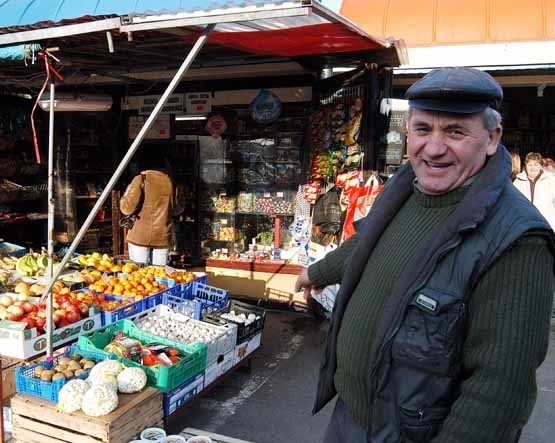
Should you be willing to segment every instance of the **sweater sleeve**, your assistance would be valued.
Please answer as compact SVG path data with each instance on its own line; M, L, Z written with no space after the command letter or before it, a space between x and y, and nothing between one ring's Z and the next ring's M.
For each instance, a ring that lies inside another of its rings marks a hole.
M120 208L121 212L125 215L130 215L137 209L142 191L141 186L141 175L136 175L128 186L124 194L120 200Z
M344 267L347 259L357 243L359 235L354 233L354 235L341 244L337 249L329 253L322 259L311 265L308 269L308 274L311 282L317 287L324 287L332 284L336 284L341 282L343 275Z
M553 268L554 261L545 239L537 237L526 237L504 254L480 280L470 301L467 337L463 351L463 371L465 379L462 384L460 396L454 403L441 431L432 443L512 443L517 441L521 430L531 415L535 403L537 391L535 372L546 356L549 341L550 321L555 283Z

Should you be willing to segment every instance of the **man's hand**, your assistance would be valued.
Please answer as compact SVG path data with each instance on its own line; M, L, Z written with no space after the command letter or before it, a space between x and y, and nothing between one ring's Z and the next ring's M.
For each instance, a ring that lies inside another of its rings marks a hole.
M304 300L308 301L311 296L312 289L318 290L319 288L314 287L309 277L307 268L305 268L298 277L295 286L295 292L303 291Z

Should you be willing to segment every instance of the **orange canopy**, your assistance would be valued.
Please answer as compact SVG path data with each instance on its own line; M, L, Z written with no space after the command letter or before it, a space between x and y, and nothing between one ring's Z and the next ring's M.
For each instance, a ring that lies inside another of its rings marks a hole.
M509 42L555 40L555 0L377 0L343 0L341 13L369 33L381 37L396 36L403 39L408 47L485 43L504 43Z

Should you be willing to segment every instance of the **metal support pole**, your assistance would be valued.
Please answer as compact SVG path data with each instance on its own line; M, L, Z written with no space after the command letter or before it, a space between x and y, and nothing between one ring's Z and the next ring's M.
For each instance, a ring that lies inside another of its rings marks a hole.
M46 355L51 357L53 349L52 343L53 321L52 315L53 307L52 295L50 291L53 273L53 256L54 242L53 238L54 224L54 209L53 186L54 143L54 119L55 113L54 109L55 93L55 86L53 82L50 85L50 101L49 124L48 161L48 201L47 240L48 265L47 267L48 291L46 291L47 296L46 323Z
M211 24L206 26L202 34L198 39L178 70L135 139L114 173L70 245L59 266L49 282L45 291L45 295L49 294L55 281L59 276L94 219L99 210L103 205L131 159L140 145L145 135L156 119L161 110L204 45L216 24Z

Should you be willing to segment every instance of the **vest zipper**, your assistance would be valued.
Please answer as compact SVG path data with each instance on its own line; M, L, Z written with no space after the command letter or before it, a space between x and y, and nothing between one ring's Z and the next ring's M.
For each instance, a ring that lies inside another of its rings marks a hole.
M371 385L370 397L371 411L374 407L374 399L376 388L377 379L376 374L384 355L384 349L388 346L390 341L395 337L401 326L400 316L405 310L407 304L406 300L397 310L395 314L395 327L392 332L384 341L377 356L370 373L371 380L370 387ZM422 279L415 285L406 292L411 294L422 288L431 275L437 262L447 253L458 245L461 241L461 236L457 235L455 239L445 245L440 251L432 262L423 279ZM423 419L424 412L421 408L419 411L419 419ZM370 429L372 425L372 421L370 419Z

